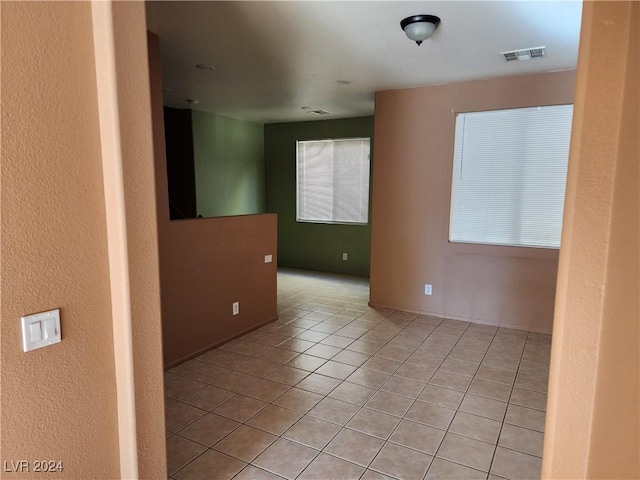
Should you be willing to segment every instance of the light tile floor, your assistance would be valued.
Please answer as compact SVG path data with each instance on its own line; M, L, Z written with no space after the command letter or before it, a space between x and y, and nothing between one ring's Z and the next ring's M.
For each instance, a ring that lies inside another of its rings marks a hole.
M369 290L367 279L282 269L278 276L278 320L172 369L165 374L168 471L172 479L389 479L529 479L540 478L551 336L389 310L376 310L367 306Z

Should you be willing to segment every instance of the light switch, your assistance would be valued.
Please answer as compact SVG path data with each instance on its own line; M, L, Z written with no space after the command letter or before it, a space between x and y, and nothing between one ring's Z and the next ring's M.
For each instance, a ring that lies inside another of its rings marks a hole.
M55 319L49 318L48 318L44 320L44 337L48 339L52 339L55 338L56 333L55 326L56 326Z
M53 310L36 314L25 316L21 318L23 339L23 351L25 352L61 342L60 315L60 309Z
M30 330L30 340L34 342L39 341L43 338L42 337L41 322L37 322L29 324Z

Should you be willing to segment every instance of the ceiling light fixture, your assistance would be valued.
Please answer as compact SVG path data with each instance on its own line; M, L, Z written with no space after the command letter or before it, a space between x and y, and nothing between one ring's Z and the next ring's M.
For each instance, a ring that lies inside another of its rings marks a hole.
M353 82L346 80L337 80L336 83L338 83L340 85L349 85Z
M419 45L433 34L441 21L439 17L431 15L426 15L423 14L419 15L414 15L403 19L400 23L401 27L404 31L408 38L414 41Z
M191 105L197 105L199 103L197 99L186 99L186 102Z

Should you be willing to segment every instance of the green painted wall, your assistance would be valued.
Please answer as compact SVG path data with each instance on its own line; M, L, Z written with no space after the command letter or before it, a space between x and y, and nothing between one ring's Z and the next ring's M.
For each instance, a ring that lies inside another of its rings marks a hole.
M265 209L264 130L263 125L198 111L192 111L192 119L196 188L197 213L205 217L238 215L264 213Z
M266 212L278 214L278 264L326 271L369 276L371 225L343 225L300 223L296 222L296 140L314 140L332 138L367 137L372 139L372 153L374 121L373 116L348 119L272 124L265 125L265 148ZM342 252L348 252L348 261L342 261ZM370 190L369 217L371 219L371 192Z

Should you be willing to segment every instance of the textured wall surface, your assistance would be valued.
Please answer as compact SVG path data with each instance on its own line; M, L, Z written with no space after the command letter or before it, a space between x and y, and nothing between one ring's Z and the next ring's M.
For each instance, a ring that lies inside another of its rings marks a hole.
M197 111L192 111L193 137L196 186L197 212L205 217L253 214L264 213L265 201L264 156L264 125Z
M113 335L111 315L104 198L90 3L70 2L2 2L1 73L2 90L1 249L1 305L2 460L60 460L64 462L64 473L47 474L47 478L119 478L119 463ZM61 311L62 343L23 354L21 346L20 316L60 307ZM4 472L3 478L18 477Z
M585 2L584 8L577 78L574 129L571 146L566 205L569 214L565 220L558 278L558 295L556 303L543 464L543 478L640 478L640 395L639 266L640 148L638 134L640 127L638 94L640 50L638 31L640 23L639 5L635 2Z
M165 365L170 365L195 355L276 318L277 313L276 296L276 237L277 215L255 215L174 221L169 225L168 230L161 238L161 258L164 359ZM240 302L240 315L232 316L233 302ZM273 263L264 264L264 255L273 254Z
M96 10L90 2L2 2L2 80L1 261L2 304L1 309L2 461L10 461L61 460L65 471L47 474L47 478L166 478L157 236L144 5L139 2L101 3ZM21 350L20 316L60 307L62 343L24 354ZM7 478L25 475L3 472Z
M292 266L325 271L361 275L369 275L370 265L371 222L367 225L341 225L306 223L296 223L296 140L366 137L373 139L373 116L348 119L271 124L265 126L266 187L267 195L267 212L278 213L278 256L281 265ZM342 252L348 253L348 261L342 261ZM372 164L374 162L372 145Z
M127 263L130 287L131 339L133 359L137 458L139 478L166 478L163 379L162 327L160 304L160 282L155 189L151 102L145 10L144 2L124 2L114 1L113 6L114 39L118 88L118 106L121 136L123 184L126 214L125 218L127 233Z
M380 92L376 94L371 270L371 304L398 309L544 332L551 332L558 258L558 250L448 243L448 231L456 112L462 112L573 103L575 71L520 76ZM425 283L433 284L433 296L424 296Z

